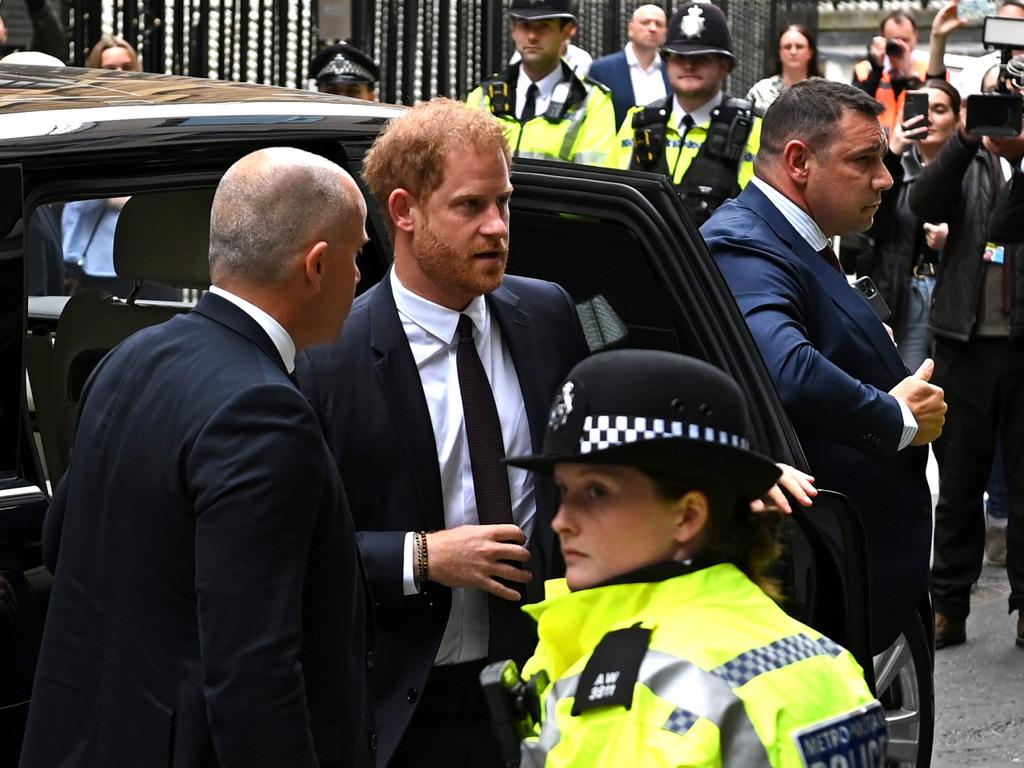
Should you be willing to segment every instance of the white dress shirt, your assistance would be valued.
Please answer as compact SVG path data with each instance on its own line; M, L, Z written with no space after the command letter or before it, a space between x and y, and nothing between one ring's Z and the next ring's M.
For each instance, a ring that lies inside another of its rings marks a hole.
M458 342L457 326L460 313L430 302L405 288L393 269L390 288L420 376L434 434L440 471L446 529L479 522L456 361ZM478 296L462 311L473 320L475 345L493 391L498 412L506 455L523 455L533 452L529 425L514 364L484 297ZM488 616L487 593L479 589L453 588L451 613L434 664L453 664L485 658L488 650ZM529 539L533 529L536 506L532 475L523 469L508 467L513 519ZM416 594L417 588L413 574L413 535L406 534L403 573L405 595Z
M710 125L711 115L714 109L720 105L724 98L724 93L720 89L715 96L692 112L688 112L679 101L678 95L674 96L673 109L670 119L671 125L676 126L679 133L683 135L682 120L688 113L696 126Z
M296 350L295 345L289 333L271 316L263 310L242 298L228 291L216 286L210 286L209 292L219 296L237 306L254 320L267 334L279 353L289 375L295 370L295 362Z
M829 240L811 216L787 197L766 182L755 176L750 180L769 200L815 252L819 252L829 244ZM897 450L902 450L911 444L918 430L918 424L910 408L902 398L894 397L900 407L903 420L903 430Z
M639 61L631 42L626 44L624 51L630 74L631 81L634 92L634 104L645 106L664 98L667 94L662 74L663 62L659 55L655 55L650 67L645 69Z
M520 67L519 76L516 87L516 103L515 114L520 118L526 103L527 92L531 84L536 84L538 88L538 93L535 100L535 116L540 116L544 114L549 106L554 88L563 80L563 72L561 66L557 66L549 75L534 83L526 72L525 67Z

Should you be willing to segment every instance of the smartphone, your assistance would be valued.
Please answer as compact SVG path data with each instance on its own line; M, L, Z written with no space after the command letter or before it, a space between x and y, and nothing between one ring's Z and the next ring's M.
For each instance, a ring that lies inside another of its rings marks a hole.
M886 322L891 317L891 312L884 299L877 289L872 279L867 276L856 279L851 285L858 290L878 317L881 322Z
M903 110L903 120L904 124L913 117L917 115L924 115L924 120L914 125L914 129L930 125L928 117L929 111L929 94L925 92L918 92L914 91L906 94Z
M1024 117L1024 102L1020 94L974 94L967 97L967 107L966 128L967 132L982 136L1005 137L1014 137L1021 134Z
M987 16L992 16L996 15L999 3L994 0L959 0L957 7L958 16L963 19L972 20L980 20Z

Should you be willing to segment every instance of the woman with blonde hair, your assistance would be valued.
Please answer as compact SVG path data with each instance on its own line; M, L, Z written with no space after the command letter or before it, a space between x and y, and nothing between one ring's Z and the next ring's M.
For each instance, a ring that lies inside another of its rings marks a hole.
M123 71L141 72L142 68L137 52L127 41L120 37L115 35L104 34L92 47L84 65L89 68Z

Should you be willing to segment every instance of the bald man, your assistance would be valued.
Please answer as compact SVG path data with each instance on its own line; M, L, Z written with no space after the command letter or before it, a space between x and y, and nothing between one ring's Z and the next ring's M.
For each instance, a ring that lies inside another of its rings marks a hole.
M668 80L663 62L658 53L667 36L667 18L664 10L657 5L647 4L638 7L633 14L628 29L629 41L622 51L595 60L590 69L590 77L603 83L611 89L616 117L616 127L620 127L629 109L638 105L644 106L663 98L668 94Z
M98 366L84 389L70 467L57 489L44 528L45 561L55 578L21 760L21 766L369 766L373 763L367 660L367 595L341 481L310 406L291 381L296 350L335 339L348 312L359 276L355 256L366 240L364 201L351 177L329 160L294 149L273 148L246 155L228 170L217 188L211 213L209 263L212 286L193 311L136 334L113 350Z

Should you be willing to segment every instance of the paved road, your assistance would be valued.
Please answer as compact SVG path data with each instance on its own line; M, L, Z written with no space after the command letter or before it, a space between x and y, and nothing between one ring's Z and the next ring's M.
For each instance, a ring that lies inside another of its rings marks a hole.
M1008 616L1006 612L1006 597L1009 590L1004 569L986 565L972 597L972 611L967 625L968 642L964 645L939 651L936 658L935 682L936 690L936 737L932 768L963 768L974 766L989 768L1021 768L1024 764L1024 650L1014 645L1016 615Z

